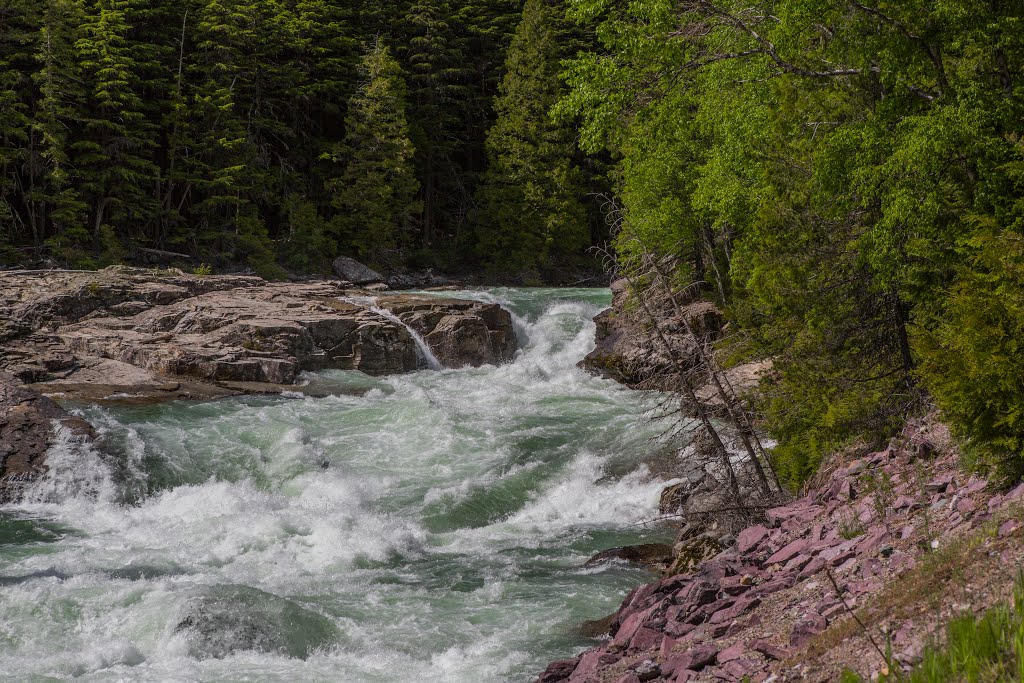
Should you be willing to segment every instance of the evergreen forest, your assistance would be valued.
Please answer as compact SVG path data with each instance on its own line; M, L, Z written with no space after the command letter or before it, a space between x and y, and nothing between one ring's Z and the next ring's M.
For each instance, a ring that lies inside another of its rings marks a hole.
M884 441L909 418L939 406L976 466L1016 478L1024 473L1024 2L1014 0L398 0L3 0L0 19L0 252L9 263L44 254L63 265L86 268L121 262L137 248L183 253L217 268L249 268L265 276L325 272L335 255L349 255L375 265L471 271L525 283L563 280L597 261L588 248L612 239L620 260L640 252L670 258L679 283L696 286L726 312L731 329L718 351L731 362L770 357L775 363L755 406L774 441L774 465L786 483L796 488L813 475L825 454L849 444Z
M479 271L526 281L556 279L575 268L594 271L585 249L603 237L603 221L587 197L591 188L604 189L603 168L577 150L573 125L553 122L548 113L566 89L559 77L563 60L575 56L586 33L566 17L565 6L517 0L200 0L5 0L0 14L0 254L12 265L44 256L63 266L89 268L122 262L140 249L186 255L220 270L247 269L268 277L329 271L334 255L349 255L381 267L435 267L450 271Z

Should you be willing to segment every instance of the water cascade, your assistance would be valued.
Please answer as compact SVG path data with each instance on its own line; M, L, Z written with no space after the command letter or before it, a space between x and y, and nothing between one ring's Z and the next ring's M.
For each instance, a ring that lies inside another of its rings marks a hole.
M376 378L337 370L306 376L318 396L255 397L141 406L84 406L81 413L97 426L103 451L81 452L82 445L65 438L51 455L54 467L25 503L0 510L0 679L77 678L92 681L204 680L526 682L550 660L568 656L591 642L577 633L579 623L612 613L629 589L650 575L623 565L582 568L590 554L620 544L666 540L664 530L646 528L664 484L648 470L661 428L644 418L657 399L589 376L575 366L593 344L593 316L610 301L607 290L511 290L459 292L458 296L500 301L515 314L521 347L513 363L501 366Z

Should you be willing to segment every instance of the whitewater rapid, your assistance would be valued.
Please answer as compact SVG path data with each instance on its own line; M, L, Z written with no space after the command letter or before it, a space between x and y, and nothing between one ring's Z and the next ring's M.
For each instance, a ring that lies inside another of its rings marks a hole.
M665 539L665 531L640 524L655 515L663 482L647 470L660 428L646 417L657 399L587 375L575 365L593 346L594 316L610 303L607 290L503 290L454 293L501 303L512 312L521 346L513 363L499 367L432 371L379 379L346 372L321 372L304 378L325 399L303 395L125 407L82 407L82 414L98 427L106 456L84 448L68 434L50 454L51 471L22 505L0 508L0 680L84 678L93 681L527 681L550 660L568 656L589 643L575 632L579 622L612 613L626 592L649 575L618 564L583 570L582 564L593 552L626 543ZM264 651L236 649L240 642L260 642Z

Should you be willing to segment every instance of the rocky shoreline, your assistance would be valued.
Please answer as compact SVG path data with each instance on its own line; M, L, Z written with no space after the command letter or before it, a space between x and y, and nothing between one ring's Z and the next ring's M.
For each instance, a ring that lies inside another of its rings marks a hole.
M881 452L839 452L795 500L742 497L765 504L725 515L731 500L706 472L715 464L702 457L699 443L686 450L670 474L683 481L664 490L660 512L680 526L672 551L655 562L636 561L634 550L619 548L593 557L589 564L612 558L645 565L663 578L630 591L615 614L582 625L581 632L599 642L574 658L554 662L536 679L538 683L639 683L647 681L835 681L848 669L872 680L892 665L911 667L950 617L967 609L977 614L1007 595L1014 582L995 575L1007 564L1019 565L1024 557L1019 538L1024 528L1024 484L999 494L987 480L960 471L961 454L937 414L912 422ZM597 347L580 366L633 388L672 391L677 384L678 359L673 363L630 304L625 282L613 284L614 307L597 317ZM688 327L712 343L728 332L722 316L712 304L700 300L658 310L661 333L683 352L685 372L700 368ZM753 390L772 363L745 364L723 373L740 392ZM703 407L716 410L715 393L706 385L695 393ZM893 649L889 662L878 654L879 641ZM970 580L959 575L969 566L977 573Z
M45 470L45 451L52 438L52 420L70 419L51 399L91 401L157 401L187 398L212 398L249 393L277 393L293 389L302 372L330 369L357 370L372 375L404 373L434 363L447 368L506 363L513 357L517 344L510 314L497 305L468 300L366 289L344 280L276 284L252 276L199 276L180 272L114 267L99 271L10 271L0 273L0 391L0 431L5 437L0 455L0 482L25 482Z
M886 449L843 464L793 502L765 511L764 522L742 529L730 546L715 552L688 570L632 590L610 621L600 644L572 659L552 663L537 679L539 683L636 683L644 681L836 681L846 667L869 678L887 665L867 639L889 640L895 660L906 667L915 663L951 608L948 604L934 612L899 602L910 586L935 581L936 567L959 560L940 556L971 543L982 546L964 561L980 565L986 556L996 563L1013 564L1020 561L1021 501L1024 497L1024 484L1004 494L992 492L986 480L961 473L946 428L932 417L909 425ZM946 602L967 599L958 609L980 612L998 597L953 575L947 584L926 585ZM855 612L871 615L865 628L853 617Z

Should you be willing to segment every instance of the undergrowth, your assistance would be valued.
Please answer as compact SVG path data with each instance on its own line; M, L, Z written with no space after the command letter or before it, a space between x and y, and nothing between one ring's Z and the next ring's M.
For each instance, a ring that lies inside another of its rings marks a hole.
M1018 574L1011 603L992 607L979 617L969 614L953 618L947 626L945 642L935 642L926 648L921 661L908 672L901 672L898 662L890 661L887 668L891 673L879 676L878 680L893 683L949 683L965 681L969 683L992 683L1010 681L1024 682L1024 572ZM845 671L841 680L845 683L863 683L865 679L850 671Z

